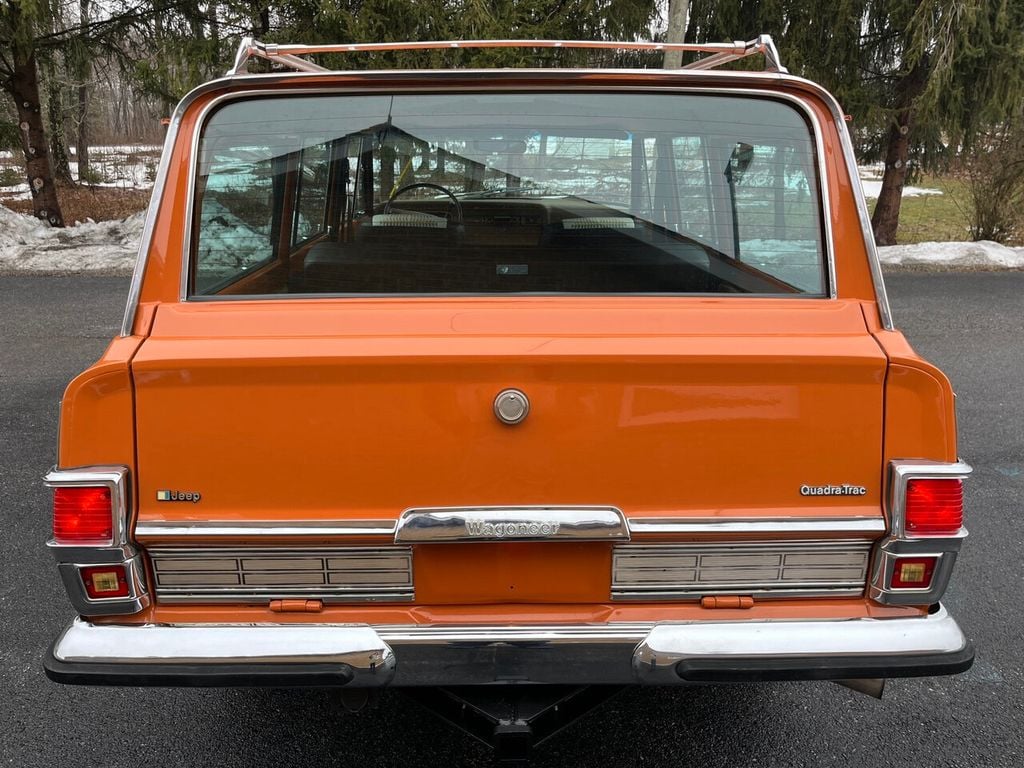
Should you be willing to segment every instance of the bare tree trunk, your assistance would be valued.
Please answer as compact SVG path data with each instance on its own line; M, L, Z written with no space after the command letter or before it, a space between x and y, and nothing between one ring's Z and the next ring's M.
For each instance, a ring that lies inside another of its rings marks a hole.
M913 121L913 110L907 109L897 115L895 124L890 127L887 142L887 149L882 183L877 202L872 217L872 225L877 245L895 245L903 191L907 173L907 164L909 157L909 134Z
M74 180L70 169L69 156L65 134L65 105L63 95L63 90L56 76L56 67L51 64L47 66L47 111L50 127L50 137L51 169L56 180L68 184L74 184Z
M17 106L20 131L26 163L26 174L33 198L34 215L56 227L64 227L64 221L52 175L43 121L38 83L37 62L33 51L26 52L16 45L14 49L14 70L10 85L10 92Z
M684 42L687 23L689 0L669 0L668 11L668 25L666 42L675 43L680 43ZM663 68L681 68L683 51L666 51L664 55Z
M78 90L78 122L76 140L76 156L78 164L79 180L88 180L91 175L89 148L90 139L89 132L89 122L88 113L89 109L88 94L88 84L84 81L79 83Z
M76 150L76 154L78 165L79 179L88 179L91 175L89 148L89 82L92 72L91 62L87 53L79 64L77 75L78 81L78 90ZM82 26L88 24L90 17L90 0L80 0L80 22Z
M877 245L895 245L896 241L903 190L907 176L911 134L915 115L914 103L923 91L926 82L927 62L921 62L898 84L897 113L888 133L885 165L880 193L872 217L872 225Z
M220 36L219 3L208 3L207 8L207 14L209 18L210 30L210 38L214 45L215 50L219 49Z

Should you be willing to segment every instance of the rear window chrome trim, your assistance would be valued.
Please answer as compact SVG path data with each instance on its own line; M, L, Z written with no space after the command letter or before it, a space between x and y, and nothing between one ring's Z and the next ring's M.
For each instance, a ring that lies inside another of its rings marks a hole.
M278 302L292 300L325 299L363 299L367 300L400 299L404 301L419 299L451 299L556 298L605 298L609 299L664 298L708 300L713 299L732 300L736 298L761 299L788 299L809 301L833 298L820 294L792 294L786 293L740 294L717 292L709 293L627 292L615 293L579 292L566 293L562 292L522 291L511 292L475 293L458 292L444 293L292 293L285 296L270 294L237 294L190 296L186 301L190 303L213 303L246 301L251 302Z
M865 196L861 184L854 192L859 220L877 302L881 325L884 330L894 330L891 308L888 297L881 268L880 260ZM852 173L857 169L851 134L844 116L838 115L835 120L840 139L844 160L853 178L859 178L859 174Z
M790 297L799 296L812 299L834 299L838 298L832 218L831 198L827 180L823 131L820 121L805 100L793 94L764 89L687 86L649 86L625 87L618 85L565 85L540 86L506 85L483 87L473 81L447 87L402 88L373 86L356 88L350 87L301 88L273 90L244 90L228 92L213 99L203 107L196 120L197 127L191 138L187 184L188 194L185 207L185 229L181 262L178 301L183 303L196 300L219 301L225 298L215 295L195 296L189 294L189 281L194 255L192 246L195 211L195 192L199 161L199 147L207 121L216 109L231 101L294 96L400 94L410 95L451 93L455 90L485 93L515 92L548 93L591 92L734 96L770 100L788 103L807 121L813 140L818 187L819 209L824 265L825 289L823 293L781 294ZM748 298L777 298L780 294L708 294L675 293L667 295L682 297L697 296L740 296ZM288 294L281 296L260 294L259 298L286 301L300 295ZM554 296L575 296L575 293L559 293ZM490 296L486 292L465 295ZM321 298L324 294L301 294ZM603 294L593 295L614 296L621 294ZM395 297L401 294L381 294ZM148 250L145 236L143 246ZM129 323L126 313L125 326Z
M171 118L154 181L153 191L148 206L135 264L130 284L126 308L121 327L121 337L128 337L132 335L141 294L142 283L147 266L158 214L163 202L173 149L176 143L184 113L193 100L201 94L201 89L196 89L179 103Z

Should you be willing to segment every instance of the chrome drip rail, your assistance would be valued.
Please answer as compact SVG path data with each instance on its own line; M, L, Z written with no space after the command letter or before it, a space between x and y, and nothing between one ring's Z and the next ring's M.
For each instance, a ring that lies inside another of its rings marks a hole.
M682 69L699 70L712 69L726 63L762 53L765 58L765 71L787 73L786 69L781 63L778 52L770 35L763 34L752 40L701 44L636 41L540 40L467 40L326 44L311 45L265 43L246 36L241 40L233 65L227 72L228 76L246 74L249 61L256 57L297 71L320 73L333 71L299 57L312 54L332 53L336 54L395 51L506 48L556 48L622 50L658 52L677 51L708 54L682 67Z

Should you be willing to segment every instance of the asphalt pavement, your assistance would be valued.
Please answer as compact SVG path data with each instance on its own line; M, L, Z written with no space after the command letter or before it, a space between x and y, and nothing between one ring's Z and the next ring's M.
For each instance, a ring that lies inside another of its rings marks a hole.
M1024 680L1022 676L1024 493L1024 273L898 274L887 279L897 323L920 352L945 370L957 388L961 455L976 468L968 488L968 539L945 602L977 647L977 661L970 672L957 677L891 681L880 703L829 683L784 683L680 689L629 689L551 739L536 755L535 766L689 766L735 768L742 766L1024 766ZM396 692L385 692L377 706L355 714L344 713L331 693L315 690L138 689L61 686L47 680L40 665L43 651L73 615L44 544L50 525L49 502L39 477L54 463L58 402L66 381L96 358L119 325L128 283L122 277L0 277L0 765L57 767L92 766L488 766L490 752Z

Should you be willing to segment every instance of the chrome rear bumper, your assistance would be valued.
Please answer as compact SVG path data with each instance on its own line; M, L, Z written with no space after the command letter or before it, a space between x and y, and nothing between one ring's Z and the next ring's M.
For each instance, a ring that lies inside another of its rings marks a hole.
M923 617L875 619L707 622L552 626L398 626L286 624L220 625L114 625L75 620L55 642L44 664L49 677L59 682L102 685L271 686L349 686L354 687L482 685L526 683L677 685L695 683L770 680L876 678L950 674L967 670L973 661L973 649L946 609L940 607Z
M230 625L128 625L94 624L78 618L56 639L44 664L48 676L59 682L110 685L265 686L328 686L379 687L391 683L396 665L394 653L368 625L240 624Z

